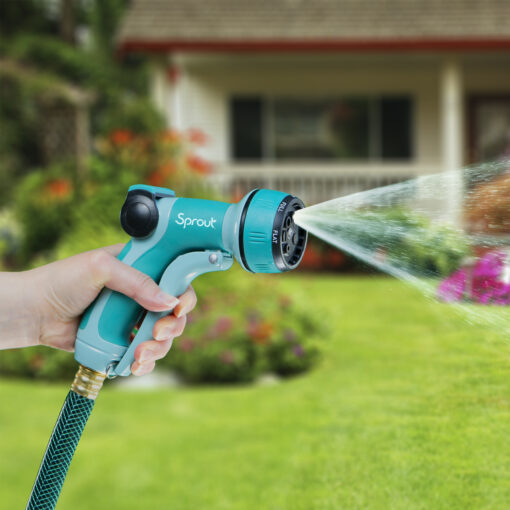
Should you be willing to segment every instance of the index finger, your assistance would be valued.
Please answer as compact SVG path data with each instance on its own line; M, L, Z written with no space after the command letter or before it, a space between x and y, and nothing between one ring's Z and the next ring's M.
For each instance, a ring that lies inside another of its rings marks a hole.
M174 309L173 314L177 317L181 317L186 314L193 310L196 305L197 301L197 297L195 291L190 285L187 290L179 298L179 303Z

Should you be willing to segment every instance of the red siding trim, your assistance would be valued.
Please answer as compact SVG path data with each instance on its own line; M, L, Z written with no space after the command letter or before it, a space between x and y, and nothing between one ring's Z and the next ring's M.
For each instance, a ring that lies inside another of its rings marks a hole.
M372 39L310 40L291 40L287 41L279 40L248 41L238 40L216 40L212 41L200 40L170 40L152 41L137 39L127 40L120 44L117 50L121 53L137 52L148 53L164 53L177 51L188 52L351 52L379 51L384 52L413 52L436 51L510 51L510 36L506 38L467 39L405 39L383 40Z

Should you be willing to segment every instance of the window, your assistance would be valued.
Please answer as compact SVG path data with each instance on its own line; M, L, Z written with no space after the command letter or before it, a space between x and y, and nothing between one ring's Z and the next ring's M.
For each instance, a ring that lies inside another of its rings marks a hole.
M233 158L236 161L251 160L260 160L263 156L263 151L262 142L263 136L262 99L255 97L241 97L239 98L233 98L231 102L231 145L233 149Z
M406 96L383 96L379 97L349 97L333 99L303 99L278 98L270 99L239 97L233 99L231 103L232 135L232 156L235 161L264 159L281 161L302 160L350 160L355 161L378 160L409 160L412 156L412 99Z
M476 96L470 99L470 138L471 160L475 162L490 161L500 159L505 159L510 157L510 96Z

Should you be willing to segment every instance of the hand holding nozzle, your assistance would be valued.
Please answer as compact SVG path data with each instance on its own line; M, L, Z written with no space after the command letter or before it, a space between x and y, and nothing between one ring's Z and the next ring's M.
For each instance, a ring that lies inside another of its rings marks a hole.
M28 271L19 273L1 273L0 282L5 279L5 285L0 285L0 292L6 292L6 302L11 302L13 314L19 314L19 320L10 315L8 336L3 334L1 348L14 348L41 344L73 352L77 329L81 315L104 287L120 292L133 299L146 309L165 314L154 325L151 338L139 346L134 354L135 360L132 366L132 374L142 375L152 370L156 360L165 356L171 345L172 338L181 335L186 323L186 316L196 305L196 296L191 286L178 298L162 292L158 285L148 276L116 259L124 245L116 245L84 253Z

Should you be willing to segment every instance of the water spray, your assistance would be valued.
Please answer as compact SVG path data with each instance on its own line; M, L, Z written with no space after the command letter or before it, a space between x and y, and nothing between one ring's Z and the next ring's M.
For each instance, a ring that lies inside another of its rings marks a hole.
M303 257L307 240L307 232L295 224L293 219L294 213L304 207L300 199L282 192L262 189L250 191L240 202L233 204L215 201L175 197L175 193L169 189L143 185L131 186L121 212L121 225L131 238L118 257L123 262L145 273L156 281L164 292L177 296L182 295L196 277L209 272L224 271L232 267L234 257L245 270L255 273L279 273L295 269ZM136 346L151 339L154 323L169 312L148 312L130 298L105 288L86 311L79 326L75 346L75 359L80 365L73 383L62 408L45 453L27 506L27 510L51 510L55 507L71 461L98 394L106 378L130 375ZM131 342L131 335L136 325L140 325Z
M380 270L412 285L428 298L445 303L470 323L476 323L500 332L507 338L510 316L510 218L508 204L510 193L510 159L501 160L452 171L420 176L417 178L332 199L297 211L293 219L297 225L331 245Z

